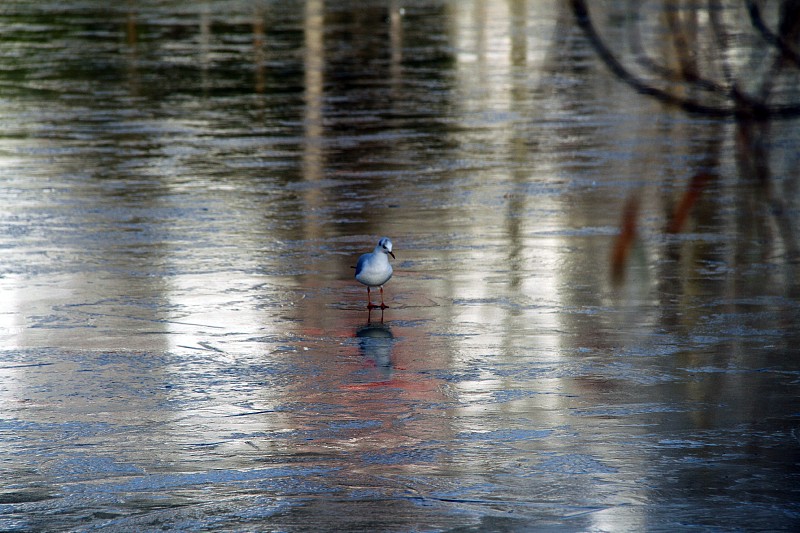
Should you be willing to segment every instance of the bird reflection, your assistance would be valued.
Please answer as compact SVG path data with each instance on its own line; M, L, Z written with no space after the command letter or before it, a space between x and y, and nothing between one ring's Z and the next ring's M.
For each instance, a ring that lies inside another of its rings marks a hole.
M394 337L390 327L382 323L378 324L373 324L369 322L367 324L358 328L355 334L358 339L359 352L368 360L373 362L385 379L389 379L392 372L392 353L394 342Z

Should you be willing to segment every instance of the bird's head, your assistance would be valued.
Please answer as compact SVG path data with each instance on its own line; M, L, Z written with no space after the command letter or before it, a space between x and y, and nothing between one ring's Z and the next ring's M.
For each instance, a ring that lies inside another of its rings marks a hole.
M384 253L386 253L392 256L392 258L396 258L395 257L392 251L392 243L390 239L386 237L382 237L379 241L377 247L379 249Z

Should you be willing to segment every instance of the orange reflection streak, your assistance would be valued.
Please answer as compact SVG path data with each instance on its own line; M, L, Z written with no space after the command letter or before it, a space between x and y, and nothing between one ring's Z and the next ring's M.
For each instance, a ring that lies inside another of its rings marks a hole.
M637 221L640 203L638 196L635 195L628 198L623 211L623 216L620 228L620 232L617 238L613 249L611 258L613 279L618 282L622 278L629 253L635 240L637 233Z
M671 220L667 228L667 233L674 234L681 232L692 208L707 186L715 177L708 173L702 172L692 177L680 201L673 211Z

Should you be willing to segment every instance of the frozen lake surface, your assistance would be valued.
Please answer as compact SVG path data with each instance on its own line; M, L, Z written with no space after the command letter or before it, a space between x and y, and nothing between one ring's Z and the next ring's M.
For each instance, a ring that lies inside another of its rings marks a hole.
M800 520L800 284L797 119L778 119L755 125L666 106L618 81L603 65L566 8L556 1L124 2L105 8L82 0L51 2L6 0L0 10L0 253L0 531L554 531L797 530ZM385 234L394 242L394 278L385 286L388 309L366 311L366 289L353 280L352 265ZM756 77L746 56L752 27L730 29L743 78ZM800 85L777 77L773 98L793 100ZM726 24L746 20L739 2L722 2ZM672 227L687 197L688 214L679 230ZM624 20L593 5L596 20ZM658 21L657 7L648 4L638 16Z

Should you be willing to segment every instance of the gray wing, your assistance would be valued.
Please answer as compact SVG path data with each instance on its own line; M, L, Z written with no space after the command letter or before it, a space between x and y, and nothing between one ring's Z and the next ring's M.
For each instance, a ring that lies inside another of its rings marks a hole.
M357 263L356 268L355 276L358 276L362 271L367 260L367 255L369 254L365 254L361 256L360 256Z

